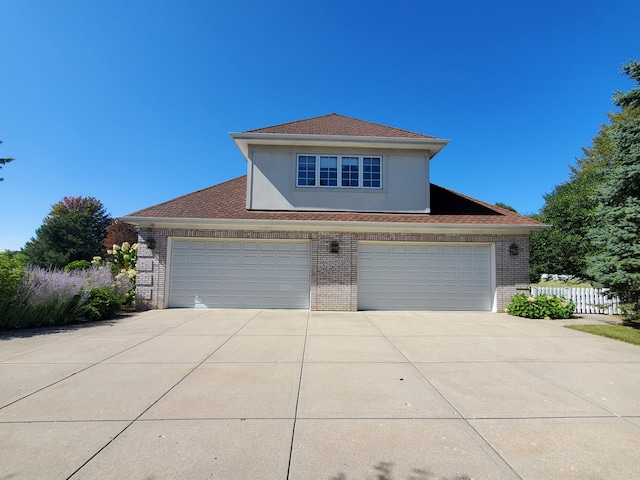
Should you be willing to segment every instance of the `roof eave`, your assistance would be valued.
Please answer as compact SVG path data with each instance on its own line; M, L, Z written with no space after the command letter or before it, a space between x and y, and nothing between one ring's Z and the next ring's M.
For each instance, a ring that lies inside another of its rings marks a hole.
M449 139L429 138L392 137L347 136L323 135L281 134L252 133L240 132L242 133L229 133L246 160L249 160L249 144L268 145L318 147L326 146L331 147L351 147L362 148L424 150L429 151L431 159L449 143Z
M507 224L462 224L442 223L438 224L386 222L334 221L288 220L260 220L226 219L181 218L124 216L117 218L121 221L139 226L141 228L178 228L243 230L264 231L297 231L312 232L322 231L329 232L414 233L445 233L468 234L526 234L547 229L549 225Z

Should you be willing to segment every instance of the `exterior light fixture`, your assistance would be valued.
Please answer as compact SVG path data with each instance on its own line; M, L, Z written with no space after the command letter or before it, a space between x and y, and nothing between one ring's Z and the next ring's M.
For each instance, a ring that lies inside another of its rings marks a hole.
M339 244L338 240L332 240L330 243L330 252L333 253L339 253Z
M512 243L509 247L509 251L510 255L515 256L517 256L519 253L519 248L518 244L514 243Z
M153 237L148 237L145 241L148 248L152 250L155 248L155 243L156 245L155 238Z

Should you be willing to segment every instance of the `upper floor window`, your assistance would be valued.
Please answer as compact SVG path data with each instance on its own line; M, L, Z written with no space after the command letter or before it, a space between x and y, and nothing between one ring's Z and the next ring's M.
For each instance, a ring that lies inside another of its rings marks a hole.
M297 186L312 186L316 185L316 156L301 155L298 156L297 181Z
M382 161L381 157L369 156L309 155L298 155L297 166L297 186L343 187L348 188L382 188L382 183L381 167Z
M319 186L337 186L338 176L338 169L337 165L338 161L338 157L332 156L320 156L320 166L319 173L320 179Z
M363 157L362 161L363 163L363 186L373 188L381 188L381 159L378 157Z

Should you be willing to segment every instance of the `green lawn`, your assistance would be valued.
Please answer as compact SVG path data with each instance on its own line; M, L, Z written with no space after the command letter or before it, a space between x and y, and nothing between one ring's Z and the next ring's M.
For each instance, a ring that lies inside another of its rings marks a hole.
M618 340L637 345L640 345L640 325L635 326L611 325L567 325L566 328L572 329L606 337Z

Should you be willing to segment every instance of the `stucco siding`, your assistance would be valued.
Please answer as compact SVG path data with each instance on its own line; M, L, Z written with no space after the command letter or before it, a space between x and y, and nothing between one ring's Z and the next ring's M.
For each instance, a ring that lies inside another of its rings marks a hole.
M248 166L248 185L247 208L254 210L302 210L429 213L429 156L427 151L398 151L391 154L384 154L379 150L344 148L346 149L311 147L302 149L296 148L255 146L251 148ZM382 156L382 189L313 187L297 187L296 182L297 157L300 154L363 155Z

